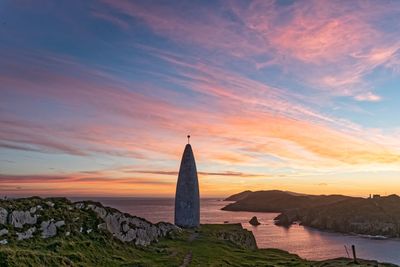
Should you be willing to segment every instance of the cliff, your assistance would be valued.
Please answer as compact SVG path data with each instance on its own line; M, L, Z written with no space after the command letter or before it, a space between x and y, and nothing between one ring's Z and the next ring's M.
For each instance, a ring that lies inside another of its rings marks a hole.
M276 217L275 222L277 225L288 226L295 222L298 222L303 225L313 227L320 229L346 233L352 233L365 235L395 237L400 237L400 197L396 195L391 195L386 197L366 198L342 196L343 195L301 195L275 190L269 191L261 191L253 192L224 207L223 210L238 211L271 212L277 212L282 213Z
M389 196L370 199L358 198L349 199L328 205L299 209L295 211L285 211L277 217L277 223L286 224L290 224L297 221L306 226L314 227L320 229L346 233L351 233L375 236L400 237L400 197L396 195Z

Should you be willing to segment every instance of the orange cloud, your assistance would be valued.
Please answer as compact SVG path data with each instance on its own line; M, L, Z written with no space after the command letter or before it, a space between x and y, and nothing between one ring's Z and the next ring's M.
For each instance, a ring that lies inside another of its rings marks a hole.
M0 174L0 183L1 185L0 194L27 195L39 195L37 194L58 196L63 195L67 196L92 195L108 195L112 194L117 195L147 195L155 190L160 191L160 195L171 192L175 186L175 181L165 181L158 179L154 179L146 177L112 178L108 177L85 175L77 173L63 176L57 175L12 175Z

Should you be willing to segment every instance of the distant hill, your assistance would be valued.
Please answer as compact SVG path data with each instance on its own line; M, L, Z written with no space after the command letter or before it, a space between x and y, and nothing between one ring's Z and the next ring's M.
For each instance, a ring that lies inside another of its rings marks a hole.
M247 197L249 194L253 193L252 191L248 190L229 196L228 198L224 199L224 201L237 201Z
M243 211L266 212L282 212L287 210L312 207L313 206L325 205L352 198L351 197L339 195L308 195L276 190L270 190L268 191L257 191L255 192L247 191L228 197L227 200L233 200L237 199L235 203L229 204L223 208L223 210L234 211Z
M276 219L275 224L289 227L293 222L298 222L306 226L314 227L320 229L346 233L351 233L376 236L400 237L400 197L396 195L392 195L384 197L366 198L344 196L342 195L298 195L288 192L273 190L247 193L237 201L229 204L221 209L233 211L274 212L282 213Z

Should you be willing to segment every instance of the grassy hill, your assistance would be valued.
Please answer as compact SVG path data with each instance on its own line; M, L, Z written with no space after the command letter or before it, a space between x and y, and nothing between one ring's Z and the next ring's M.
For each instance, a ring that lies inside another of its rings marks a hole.
M273 249L257 249L254 237L252 233L242 228L240 224L208 225L202 225L198 229L184 230L165 224L154 225L140 218L121 213L114 209L104 207L98 203L90 202L72 203L65 199L49 199L31 198L0 202L0 207L8 211L8 220L0 228L7 229L8 234L0 237L2 239L7 238L8 243L0 246L0 266L13 266L17 267L32 266L202 266L330 266L395 266L388 264L382 264L372 261L360 261L360 265L353 265L349 259L337 259L318 262L307 261L284 251ZM48 221L57 222L62 221L66 223L58 228L55 235L45 238L40 230L36 230L30 238L18 240L18 233L27 231L33 227L39 229L41 224ZM43 208L31 213L37 217L36 221L30 220L20 228L15 222L10 224L10 215L14 211L24 211L29 210L34 206ZM117 232L113 232L116 222L109 218L118 218L121 227L117 230L126 233L133 230L147 229L143 232L130 241L124 241L127 236L122 236ZM149 240L153 233L159 233L160 235L149 243L137 243L138 239ZM154 229L170 229L164 236ZM104 224L108 227L97 227ZM128 226L124 226L126 222L130 222Z
M271 212L281 212L287 210L293 209L308 208L316 206L332 204L347 199L353 199L351 197L340 195L306 195L276 190L270 190L268 191L255 191L257 192L246 191L232 196L226 199L236 201L225 206L222 210L235 211Z

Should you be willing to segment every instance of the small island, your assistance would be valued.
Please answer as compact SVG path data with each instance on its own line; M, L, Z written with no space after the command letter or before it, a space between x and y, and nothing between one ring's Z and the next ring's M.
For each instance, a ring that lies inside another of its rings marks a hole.
M250 219L249 223L254 226L257 226L261 224L258 220L259 219L255 216L254 216Z
M228 201L235 201L222 208L223 210L234 211L271 212L281 213L275 219L276 224L282 226L289 226L297 221L301 225L313 227L318 229L346 233L366 235L378 238L391 237L400 237L400 197L396 195L383 196L375 195L368 198L354 197L339 195L309 195L277 190L271 190L267 191L255 191L257 192L246 191L232 196L226 199Z

